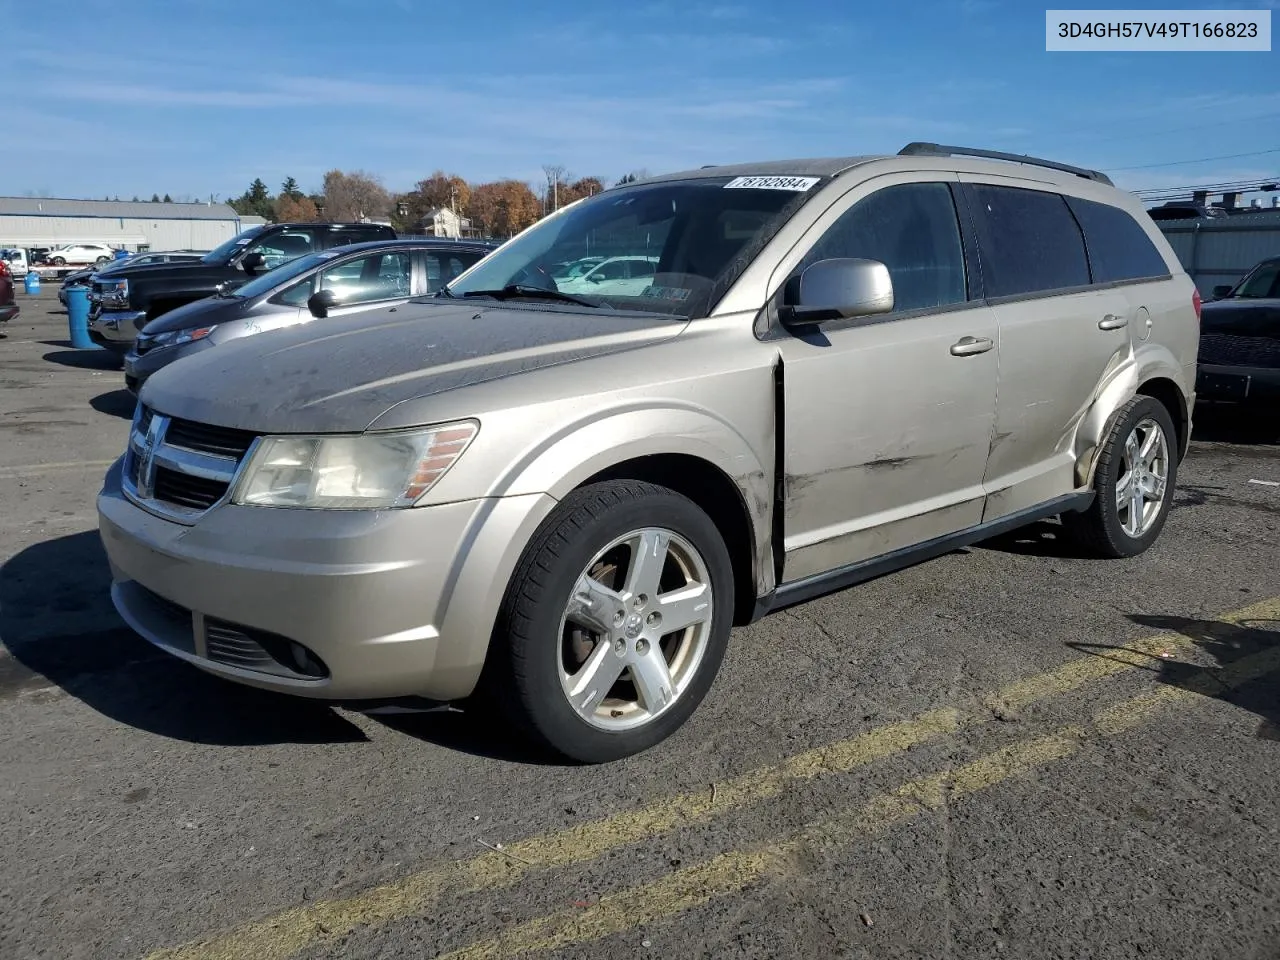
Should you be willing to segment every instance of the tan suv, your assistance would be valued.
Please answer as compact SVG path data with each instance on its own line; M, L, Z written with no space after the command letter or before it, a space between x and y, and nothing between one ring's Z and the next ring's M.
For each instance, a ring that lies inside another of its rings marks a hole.
M1045 517L1060 516L1066 533L1104 557L1134 556L1152 545L1164 524L1190 431L1200 307L1194 286L1141 206L1099 173L1024 157L914 143L897 155L707 167L612 188L547 217L472 267L437 295L312 327L280 329L176 362L145 383L125 456L110 469L97 505L119 613L148 640L214 674L255 686L353 704L491 697L535 740L581 762L613 759L653 746L684 723L713 683L734 624ZM599 282L563 292L551 275L600 258L653 258L649 284Z

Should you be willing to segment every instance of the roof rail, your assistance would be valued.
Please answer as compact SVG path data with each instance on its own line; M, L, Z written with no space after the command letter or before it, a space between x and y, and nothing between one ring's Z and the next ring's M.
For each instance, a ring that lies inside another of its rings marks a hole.
M938 144L925 142L912 142L899 151L898 156L934 156L938 157L965 156L1000 160L1034 165L1061 171L1108 185L1114 185L1111 179L1102 172L1036 157L982 149Z

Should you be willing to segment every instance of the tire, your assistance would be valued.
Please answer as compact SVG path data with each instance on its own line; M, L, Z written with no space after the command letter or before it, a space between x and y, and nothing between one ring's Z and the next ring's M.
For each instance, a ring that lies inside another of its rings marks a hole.
M58 267L65 266L66 262L65 258L59 256L53 258L50 262L51 265Z
M1129 401L1118 413L1099 453L1093 486L1096 495L1091 506L1083 512L1065 514L1061 517L1067 537L1091 554L1112 559L1132 557L1145 552L1160 536L1171 506L1177 478L1178 452L1176 429L1165 406L1156 399L1140 395ZM1125 449L1131 437L1136 437L1140 448L1154 426L1161 433L1156 445L1163 444L1163 453L1158 461L1153 451L1150 469L1134 478L1149 491L1153 485L1162 488L1155 509L1148 510L1145 499L1142 511L1135 511L1132 498L1122 508L1120 501L1122 479L1129 475L1130 453ZM1136 513L1142 516L1139 524L1131 522Z
M734 610L734 581L729 553L715 523L690 500L671 490L644 482L625 480L593 484L571 493L540 526L512 576L497 621L481 688L535 744L581 764L608 762L643 751L671 736L692 714L711 687L725 652ZM649 555L660 546L665 551L662 565L635 564L636 555ZM660 629L697 616L703 619L669 635ZM673 605L677 588L687 593L679 609ZM710 590L710 610L695 581Z
M95 262L99 266L106 263L110 262L110 258L104 256L100 256Z

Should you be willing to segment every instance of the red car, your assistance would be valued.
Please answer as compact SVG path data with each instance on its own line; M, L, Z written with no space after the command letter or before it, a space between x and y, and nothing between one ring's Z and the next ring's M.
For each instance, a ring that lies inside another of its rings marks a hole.
M15 302L14 293L14 279L6 262L0 260L0 322L8 321L19 314L19 309Z

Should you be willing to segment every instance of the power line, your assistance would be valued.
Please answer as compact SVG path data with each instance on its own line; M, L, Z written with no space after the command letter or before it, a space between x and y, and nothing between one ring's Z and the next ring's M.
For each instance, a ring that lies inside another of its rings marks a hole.
M1205 183L1137 189L1130 192L1143 196L1148 195L1189 194L1196 191L1203 191L1214 193L1236 191L1257 191L1280 182L1280 175L1275 177L1236 181L1211 183Z
M1106 169L1107 173L1126 171L1151 169L1174 166L1258 156L1280 153L1280 147L1265 150L1246 153L1208 157L1134 166Z

